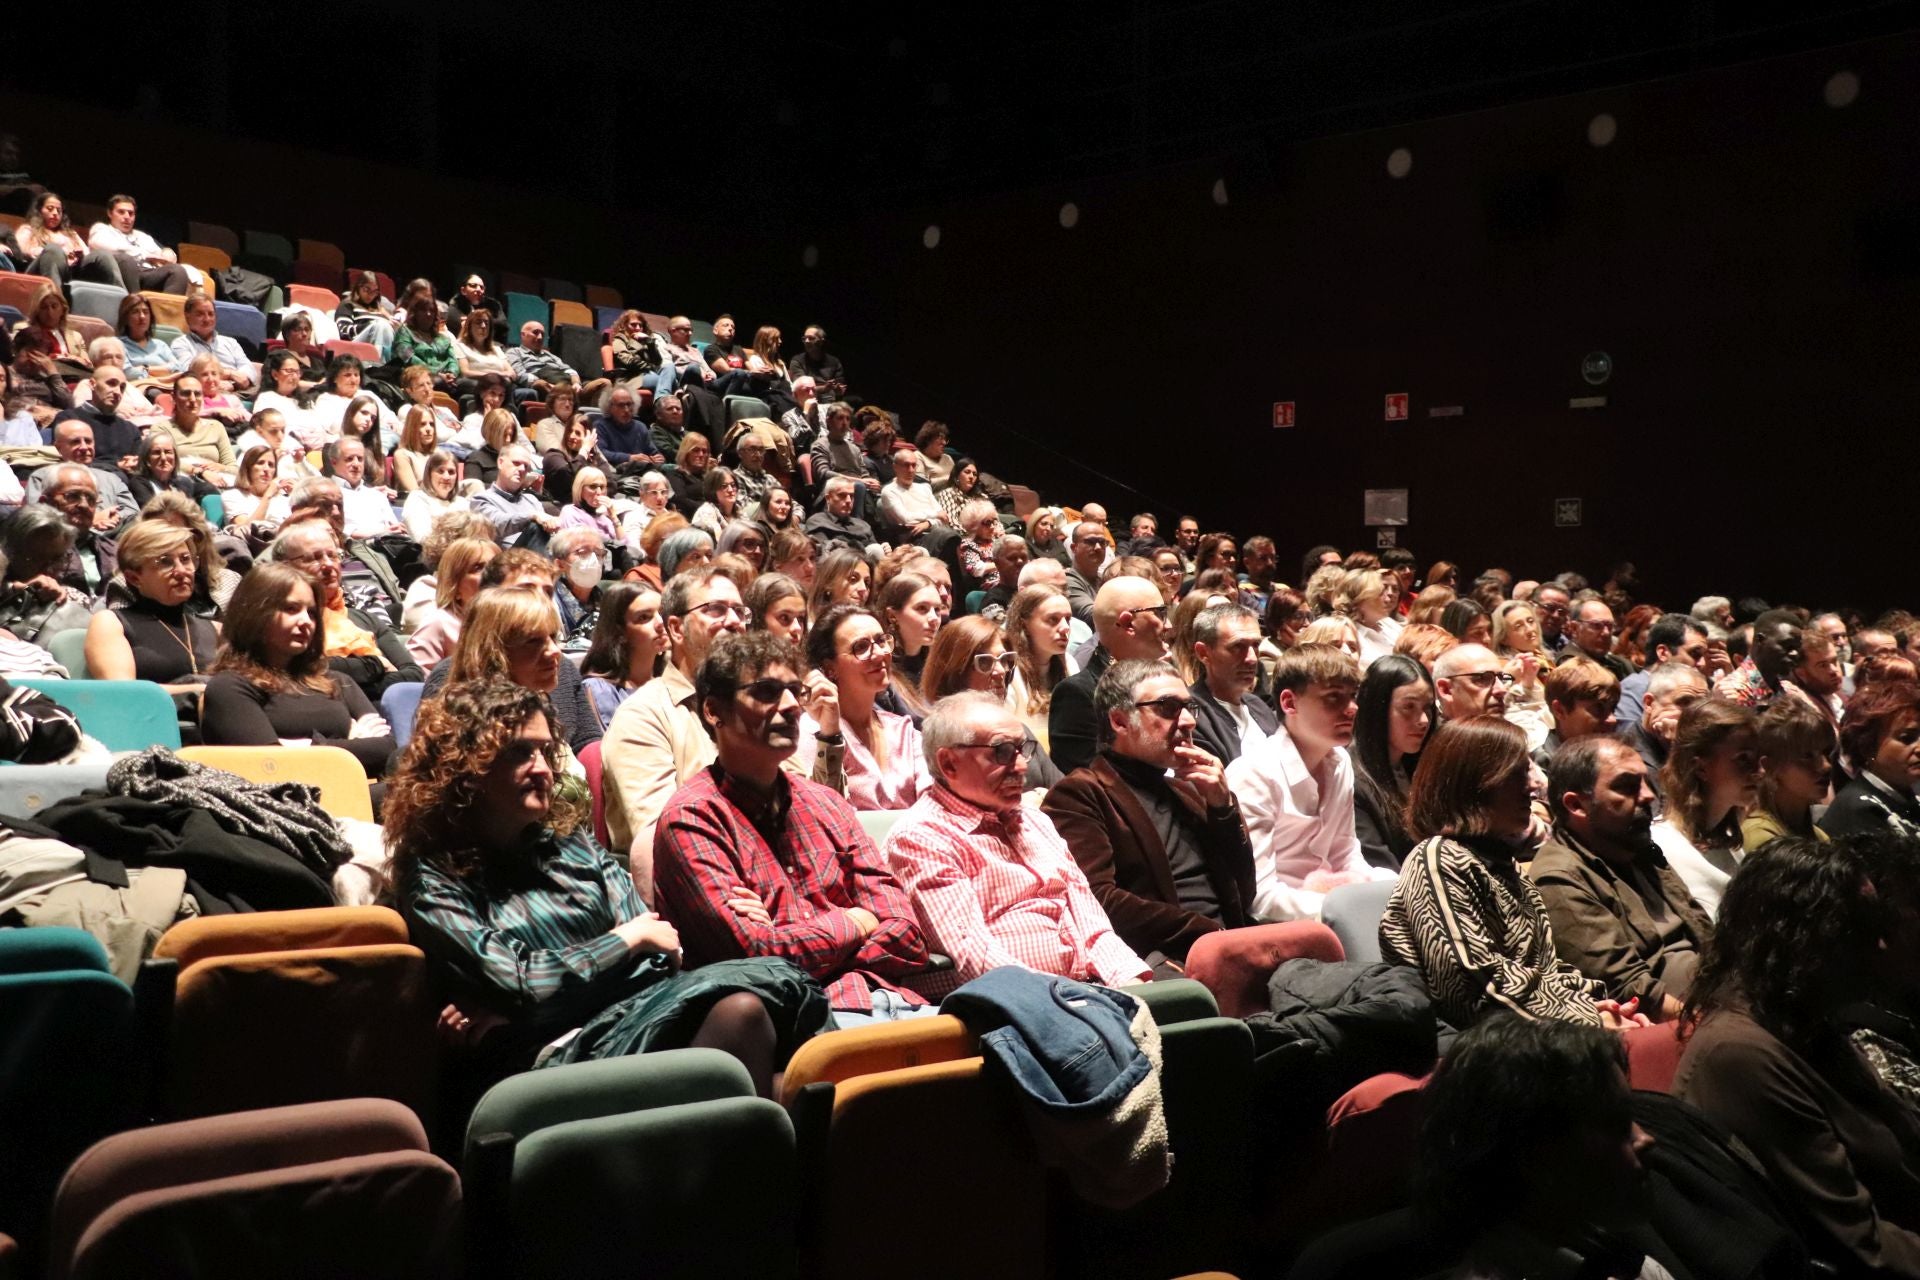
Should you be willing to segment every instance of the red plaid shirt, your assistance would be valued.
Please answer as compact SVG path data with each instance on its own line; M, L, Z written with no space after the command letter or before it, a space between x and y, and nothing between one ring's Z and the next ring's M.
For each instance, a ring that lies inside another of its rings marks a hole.
M955 968L916 983L929 996L944 993L998 966L1019 965L1042 973L1115 986L1150 980L1149 966L1118 936L1052 821L1042 812L1021 806L1002 814L972 804L939 785L916 801L892 827L885 846L889 865L906 890L936 949L952 958Z
M658 912L677 927L689 966L740 957L775 957L787 960L826 986L831 1008L870 1011L875 986L899 992L914 1005L926 1001L893 983L924 970L929 954L910 904L846 801L834 791L782 771L770 800L732 779L716 764L693 775L670 799L656 829L654 875ZM774 923L769 927L740 917L725 904L731 891L744 886L759 895ZM879 928L864 939L846 910L864 907L879 920Z

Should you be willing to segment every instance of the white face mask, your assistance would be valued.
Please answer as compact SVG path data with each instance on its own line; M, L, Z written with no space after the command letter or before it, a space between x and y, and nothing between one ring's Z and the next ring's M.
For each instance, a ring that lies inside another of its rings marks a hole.
M567 570L568 581L578 590L588 590L602 579L602 570L598 557L580 556L569 560Z

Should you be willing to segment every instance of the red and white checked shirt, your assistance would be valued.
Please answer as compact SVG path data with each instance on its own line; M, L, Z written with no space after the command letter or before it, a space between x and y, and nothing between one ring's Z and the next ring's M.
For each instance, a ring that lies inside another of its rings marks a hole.
M1044 813L1022 806L1001 814L972 804L938 785L907 809L889 832L885 847L889 867L908 894L934 949L951 957L955 970L918 980L915 987L930 996L940 995L997 967L1016 964L1047 974L1117 986L1150 980L1150 968L1116 933L1061 836Z
M744 956L786 958L825 986L832 1009L870 1011L874 986L901 992L913 1005L926 1002L895 984L925 970L929 953L907 897L891 875L850 805L833 790L782 771L770 803L726 776L717 763L695 773L669 800L656 829L654 871L657 912L677 928L689 967ZM744 919L726 905L731 890L746 886L759 896L772 919L771 927ZM878 929L863 939L845 910L862 907L879 919Z

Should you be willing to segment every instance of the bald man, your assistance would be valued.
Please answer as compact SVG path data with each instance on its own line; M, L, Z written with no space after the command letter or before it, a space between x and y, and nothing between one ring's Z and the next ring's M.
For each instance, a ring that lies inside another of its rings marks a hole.
M1135 659L1163 662L1168 657L1169 610L1158 586L1144 578L1122 575L1101 584L1093 602L1092 621L1098 644L1084 670L1055 687L1049 713L1049 753L1064 774L1091 764L1098 748L1099 725L1092 695L1102 672L1114 662Z

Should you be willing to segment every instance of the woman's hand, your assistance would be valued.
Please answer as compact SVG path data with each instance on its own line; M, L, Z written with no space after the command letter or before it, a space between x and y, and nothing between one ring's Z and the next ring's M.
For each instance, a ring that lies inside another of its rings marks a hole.
M504 1024L505 1018L500 1015L483 1010L470 1013L451 1003L443 1008L437 1020L437 1030L444 1042L455 1047L469 1047L476 1043L491 1029Z
M818 733L830 736L837 735L842 731L836 686L820 670L810 670L806 679L806 711L816 723Z
M1599 1012L1602 1028L1613 1031L1621 1031L1652 1025L1646 1015L1638 1012L1638 998L1633 998L1623 1003L1609 999L1595 1000L1595 1006Z
M632 953L678 954L682 947L676 927L651 912L615 926L612 932L623 940Z
M1509 671L1515 678L1516 682L1522 686L1532 688L1538 675L1539 665L1537 656L1531 653L1519 653L1509 664Z
M348 739L373 738L391 735L391 729L387 721L378 713L369 713L358 718L350 725Z

